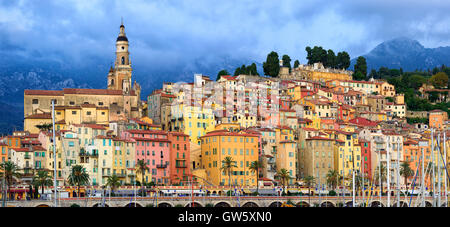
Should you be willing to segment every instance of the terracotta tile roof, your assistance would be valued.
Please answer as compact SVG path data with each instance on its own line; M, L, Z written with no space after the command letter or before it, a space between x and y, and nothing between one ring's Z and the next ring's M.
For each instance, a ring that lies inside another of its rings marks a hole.
M332 141L336 139L327 138L325 137L315 136L313 137L305 139L308 140L328 140Z
M167 132L160 130L127 130L127 132L134 134L160 134L167 135Z
M26 89L28 90L24 90L24 95L34 95L51 96L63 96L64 94L64 92L63 91L53 90L30 90Z
M27 119L52 119L51 114L49 113L42 113L38 114L33 114L26 117L24 118Z
M72 124L76 127L86 127L94 129L97 129L106 130L106 126L105 125L95 124Z

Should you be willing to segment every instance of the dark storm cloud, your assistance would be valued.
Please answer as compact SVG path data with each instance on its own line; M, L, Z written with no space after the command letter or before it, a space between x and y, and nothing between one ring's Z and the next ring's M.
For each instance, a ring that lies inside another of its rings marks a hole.
M124 18L127 34L131 43L132 61L140 63L150 62L157 68L169 67L173 64L182 64L200 58L210 61L215 61L227 56L237 59L244 58L262 62L270 51L274 50L281 54L288 54L293 58L305 62L305 46L319 45L336 52L346 50L354 57L364 54L380 42L401 36L417 39L427 47L450 45L450 13L450 4L442 1L379 1L289 1L262 1L238 0L218 1L206 0L166 1L160 0L150 1L128 0L130 1L89 0L46 1L23 0L19 1L1 1L0 6L0 41L21 50L25 49L32 53L40 52L41 56L58 59L63 56L77 64L88 63L91 57L104 57L104 59L113 59L115 38L118 33L120 18ZM5 51L6 44L0 46Z

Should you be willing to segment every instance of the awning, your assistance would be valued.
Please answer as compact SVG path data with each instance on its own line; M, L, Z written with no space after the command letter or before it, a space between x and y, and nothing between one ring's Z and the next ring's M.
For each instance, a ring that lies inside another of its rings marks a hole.
M260 189L258 190L259 194L264 195L277 195L277 192L275 190L271 189Z

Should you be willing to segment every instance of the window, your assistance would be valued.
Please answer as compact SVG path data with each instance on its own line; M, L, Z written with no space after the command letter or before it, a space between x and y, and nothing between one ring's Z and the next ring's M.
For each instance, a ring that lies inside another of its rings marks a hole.
M91 115L91 111L87 111L87 115Z
M98 105L101 106L103 105L103 102L99 102Z
M75 102L71 101L68 103L71 105L75 105Z
M33 99L32 102L32 104L38 104L38 99Z
M72 114L75 115L77 114L77 111L72 111Z

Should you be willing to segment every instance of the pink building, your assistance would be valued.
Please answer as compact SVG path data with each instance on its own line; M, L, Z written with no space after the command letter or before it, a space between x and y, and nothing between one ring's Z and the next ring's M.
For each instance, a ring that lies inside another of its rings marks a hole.
M152 181L159 185L168 185L170 176L169 164L170 156L170 142L166 132L158 130L130 130L122 132L122 137L127 139L131 138L136 141L136 164L139 160L143 160L147 165L152 176Z

